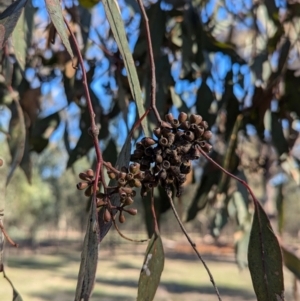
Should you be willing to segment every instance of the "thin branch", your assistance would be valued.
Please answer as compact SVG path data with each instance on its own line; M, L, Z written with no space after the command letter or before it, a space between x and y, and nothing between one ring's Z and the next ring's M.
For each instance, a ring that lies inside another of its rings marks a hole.
M11 245L15 247L18 247L18 244L13 241L9 236L5 230L3 225L2 224L1 220L0 222L0 229L2 232L4 236Z
M149 241L149 239L138 240L132 239L126 236L121 232L116 223L115 218L112 218L113 223L115 228L120 236L125 239L132 242L136 242L140 243Z
M102 154L99 145L98 138L99 132L99 128L95 122L95 112L94 112L90 96L87 78L83 60L80 49L75 36L68 23L64 17L64 21L68 29L77 53L82 72L82 81L84 88L86 99L86 101L90 117L90 124L89 133L92 137L97 159L94 188L93 191L93 200L96 206L96 197L98 182L100 177L102 183L106 190L105 176L104 178L103 161ZM97 217L95 217L95 218L97 222Z
M208 267L206 263L199 252L198 251L196 247L196 244L192 241L179 217L175 207L174 204L172 197L172 193L171 191L167 191L167 193L172 210L177 220L182 231L186 237L188 241L194 250L198 257L202 263L208 274L210 278L211 283L212 283L219 300L220 301L222 300L219 292L215 282L213 276Z
M162 121L160 117L159 113L156 107L156 77L155 66L153 50L152 46L151 35L149 26L149 22L142 0L137 0L138 3L142 14L145 28L146 32L148 51L149 60L151 72L151 86L150 97L151 101L150 106L153 111L158 122L161 123Z
M201 147L198 147L199 150L204 157L216 166L224 173L234 179L241 183L248 191L252 198L256 212L259 212L259 206L260 208L259 202L255 196L252 190L247 183L243 180L224 169L223 167L216 162L204 151L203 151ZM259 232L259 237L261 249L262 256L263 258L265 257L264 252L264 246L262 234L261 230ZM258 220L260 227L261 228L262 222L259 214L257 214ZM265 263L264 259L263 262L264 270L266 270Z
M155 210L154 201L154 188L152 188L151 191L151 210L153 218L154 229L154 233L158 234L159 232L158 224Z

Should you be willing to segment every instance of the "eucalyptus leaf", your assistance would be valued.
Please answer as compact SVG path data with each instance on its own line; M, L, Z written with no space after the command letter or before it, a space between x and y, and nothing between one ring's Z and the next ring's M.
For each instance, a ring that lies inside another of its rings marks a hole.
M283 273L282 256L280 246L275 234L274 233L269 220L261 205L257 202L255 205L255 211L250 236L248 252L248 263L253 285L258 301L284 301L284 288Z
M68 35L68 32L64 22L64 18L63 16L61 4L59 0L45 0L47 10L52 22L58 33L61 38L62 41L71 57L72 59L74 56L70 43Z
M125 30L120 11L118 4L115 0L102 0L108 20L112 31L121 53L127 71L130 88L133 98L135 101L137 106L138 114L140 118L144 115L145 111L143 103L143 99L140 84L136 70L135 64L129 47ZM150 135L147 125L146 119L143 119L141 124L145 135L149 137Z
M146 252L144 261L140 275L138 286L138 292L137 301L153 301L157 288L159 284L161 275L164 267L164 259L165 257L161 238L159 234L154 233L148 245Z

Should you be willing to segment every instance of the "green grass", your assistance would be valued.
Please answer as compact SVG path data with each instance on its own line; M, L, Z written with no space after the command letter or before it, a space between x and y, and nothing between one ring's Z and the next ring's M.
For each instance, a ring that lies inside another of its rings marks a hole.
M45 254L35 253L31 251L17 253L10 248L6 258L6 272L25 301L64 301L74 300L74 295L80 259L80 252L71 247L67 250L61 248ZM124 245L116 245L113 253L107 248L100 251L100 259L98 265L97 276L92 301L101 300L110 301L114 300L127 301L136 300L138 278L144 257L143 252L147 246ZM217 299L209 279L203 267L193 254L177 254L166 249L166 260L161 282L155 298L156 301L177 301L188 300L193 301L204 300L209 301ZM209 266L217 284L224 301L234 300L239 301L252 301L256 300L248 270L240 272L233 260L220 260L216 256L213 260L206 260ZM12 301L12 292L10 286L4 279L0 278L0 301Z

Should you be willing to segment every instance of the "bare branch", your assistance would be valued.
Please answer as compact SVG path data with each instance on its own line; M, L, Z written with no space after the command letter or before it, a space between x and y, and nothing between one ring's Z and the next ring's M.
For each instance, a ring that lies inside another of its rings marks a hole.
M158 122L161 123L162 121L160 117L159 113L156 107L156 80L155 65L153 51L152 45L151 36L149 25L149 22L142 0L137 0L138 3L142 14L145 28L146 32L149 60L151 72L151 90L150 95L151 101L150 106L153 111Z
M179 217L175 207L174 204L172 197L172 193L169 189L169 191L166 191L169 199L172 210L177 220L182 231L186 237L188 241L194 250L198 257L202 263L208 274L210 278L211 283L212 283L219 300L220 301L222 300L219 292L215 282L213 276L208 267L206 263L199 252L198 251L196 247L196 244L192 241L185 228Z

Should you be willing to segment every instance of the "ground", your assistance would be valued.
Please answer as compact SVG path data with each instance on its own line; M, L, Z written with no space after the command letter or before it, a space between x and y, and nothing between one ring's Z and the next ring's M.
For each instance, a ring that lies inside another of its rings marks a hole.
M6 272L25 301L65 301L74 300L74 296L80 260L80 247L78 243L71 242L67 246L65 242L51 246L41 246L33 250L28 248L21 248L17 250L9 248L6 253ZM100 251L96 282L94 292L91 300L112 301L131 301L136 300L138 279L144 257L146 245L131 243L120 244L113 240L106 243ZM154 300L159 301L179 301L186 300L193 301L204 300L209 301L218 299L215 294L208 276L200 262L193 253L189 245L182 240L178 242L165 239L165 249L166 259L160 285ZM215 279L223 301L256 301L255 295L253 291L249 270L239 271L235 263L232 247L219 247L212 245L198 245ZM12 292L10 287L4 279L0 278L0 291L1 301L12 301ZM286 286L289 294L291 290L291 275L286 271Z

